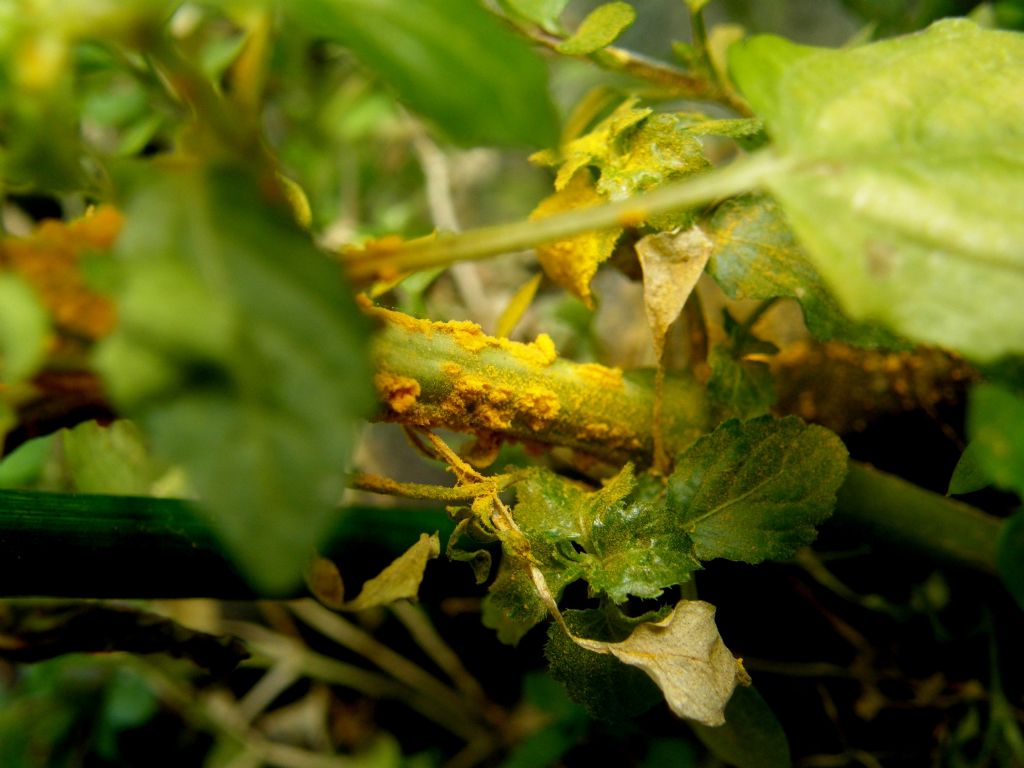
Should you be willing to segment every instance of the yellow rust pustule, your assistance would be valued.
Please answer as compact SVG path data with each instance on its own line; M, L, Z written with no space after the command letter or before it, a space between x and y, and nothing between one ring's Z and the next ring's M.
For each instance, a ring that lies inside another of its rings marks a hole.
M624 374L621 370L594 364L579 364L557 359L553 342L543 335L530 345L487 336L475 324L463 322L442 323L416 319L388 310L369 306L366 313L382 324L372 346L383 407L380 416L384 419L427 428L446 428L504 440L512 439L537 444L561 445L618 462L627 459L645 463L653 448L651 421L653 410L652 387L643 374ZM702 390L688 378L673 382L669 396L672 407L666 409L673 450L680 450L702 432L706 418ZM418 382L418 393L407 383Z
M381 401L389 408L397 414L401 414L406 412L415 405L421 391L420 383L415 379L385 372L380 372L374 375L374 383Z

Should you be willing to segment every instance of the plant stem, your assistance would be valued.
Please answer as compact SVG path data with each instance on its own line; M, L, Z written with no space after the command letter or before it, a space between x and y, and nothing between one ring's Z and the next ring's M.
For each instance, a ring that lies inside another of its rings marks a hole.
M556 359L551 341L524 344L485 337L477 326L467 323L431 323L384 310L368 310L383 325L374 344L378 373L375 379L382 402L381 418L419 427L446 427L496 439L513 439L568 447L619 464L628 460L649 465L653 450L653 383L650 376ZM178 500L0 491L0 594L94 597L173 597L202 596L245 599L257 596L231 564L229 555L215 536L215 522L200 507ZM996 542L1003 523L973 508L868 467L854 463L840 492L834 521L867 532L872 540L890 541L993 574L996 569ZM392 542L397 552L415 540L419 532L439 530L446 536L454 526L440 511L355 507L342 511L332 541L337 546L361 537L407 539ZM680 451L710 426L702 388L686 377L666 381L665 410L669 453Z
M345 253L342 258L350 278L358 283L397 276L397 274L525 249L591 231L640 223L657 214L703 205L756 188L767 179L791 168L792 161L764 151L717 170L669 184L630 199L572 211L553 216L476 229L457 234L439 233L432 237L406 242L396 246L389 244Z
M895 476L856 462L850 462L847 478L840 490L834 519L837 524L854 527L869 540L886 541L992 574L996 573L997 545L1003 522L961 502L926 490Z
M280 595L261 595L250 586L232 564L231 556L216 537L214 520L200 507L181 500L116 496L34 493L0 490L0 595L105 598L140 598L213 597L225 599L248 599ZM337 525L324 554L328 556L349 542L369 538L380 541L382 531L387 533L396 552L416 540L419 532L441 530L444 536L454 527L443 512L429 509L397 510L352 506L339 511Z

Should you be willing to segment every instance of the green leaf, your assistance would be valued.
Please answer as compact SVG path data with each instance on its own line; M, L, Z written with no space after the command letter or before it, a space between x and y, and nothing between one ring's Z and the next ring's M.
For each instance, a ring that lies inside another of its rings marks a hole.
M1019 510L1004 522L998 543L997 568L1005 586L1020 606L1024 610L1024 510Z
M533 22L550 31L557 29L557 20L568 4L568 0L501 0L502 5L515 14L525 19Z
M776 400L774 379L767 364L757 360L743 360L742 355L738 356L728 344L716 344L711 350L708 357L711 373L707 385L709 399L716 410L727 417L745 419L767 413Z
M857 346L873 347L877 346L898 347L906 344L879 325L853 321L847 317L797 243L777 203L767 196L753 194L731 199L718 206L704 227L714 245L707 269L730 298L745 299L794 298L800 303L808 329L819 340L837 339Z
M415 544L397 558L376 576L366 582L357 597L341 606L344 610L360 611L406 599L416 600L428 561L437 557L440 551L439 539L436 533L429 535L423 533Z
M548 93L546 66L525 40L515 35L475 0L302 0L287 5L287 10L314 34L334 38L348 47L368 66L393 87L401 100L437 124L453 139L465 144L552 145L558 138L558 119Z
M832 432L790 416L779 420L765 415L745 422L730 419L685 451L678 459L668 485L668 508L678 517L681 528L693 538L696 556L702 561L718 557L752 563L791 557L797 548L813 540L816 526L831 514L837 490L845 476L847 451Z
M584 706L592 718L612 722L626 720L642 713L662 700L662 694L654 682L638 668L627 666L612 656L587 650L574 643L557 625L553 624L548 628L548 639L545 650L551 676L565 686L571 698ZM579 636L601 641L617 642L627 639L637 624L657 617L649 615L633 620L614 610L569 610L562 614L571 631Z
M356 421L372 403L365 347L366 327L336 267L311 244L284 207L265 200L256 179L236 168L150 167L132 181L126 205L127 225L116 247L124 270L118 330L98 348L96 364L119 411L136 419L159 455L184 466L202 501L212 510L224 541L253 581L269 591L285 591L300 579L303 567L331 525L351 448Z
M643 598L658 597L664 588L688 581L691 573L700 566L691 553L691 543L661 502L634 499L637 484L631 465L627 465L599 491L589 492L552 473L539 473L528 481L514 510L514 517L530 540L541 539L574 554L574 566L580 570L594 592L603 592L618 604L631 595Z
M0 382L10 384L25 380L34 374L45 358L50 332L50 324L47 314L35 292L26 282L16 275L0 273Z
M153 485L162 474L161 469L153 460L141 434L135 424L125 420L119 420L105 427L93 422L85 422L60 433L65 460L75 491L81 493L143 496L150 494Z
M49 435L26 441L12 452L4 456L0 464L0 489L10 489L30 486L38 480L44 473L48 461L52 454L54 435Z
M788 743L784 730L768 706L754 688L741 686L736 689L725 710L725 726L711 727L696 723L691 723L694 732L715 757L734 768L788 768L792 765Z
M600 490L590 491L549 471L539 471L517 486L517 502L513 510L514 519L530 545L530 550L556 601L567 585L583 577L593 593L602 593L618 604L630 597L657 598L665 588L686 582L700 565L694 557L690 540L660 499L652 499L638 483L629 464ZM503 642L516 642L526 631L549 615L546 606L538 595L524 563L507 551L484 604L484 624L497 630Z
M626 29L635 21L636 13L632 6L624 2L610 2L599 6L589 13L571 36L557 45L557 50L565 55L580 56L593 53L609 45Z
M1019 94L1024 70L1024 35L983 29L966 20L944 20L918 34L842 51L797 49L776 39L757 38L733 48L732 70L736 83L763 119L779 153L792 161L791 166L763 183L778 200L807 254L853 320L875 321L912 340L946 346L982 362L1024 350L1024 251L1024 103Z
M980 384L971 390L967 418L967 431L971 441L971 450L978 467L992 483L999 487L1014 492L1024 500L1024 399L1005 388L992 384Z
M988 487L992 482L982 465L976 444L972 441L967 445L958 462L950 479L946 495L958 495L967 494Z

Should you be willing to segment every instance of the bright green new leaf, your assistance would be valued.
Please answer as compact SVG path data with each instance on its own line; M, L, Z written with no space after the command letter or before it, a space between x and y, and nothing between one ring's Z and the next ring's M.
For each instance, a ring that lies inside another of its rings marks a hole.
M805 49L776 38L761 37L733 46L730 69L741 91L762 118L780 153L793 165L763 182L779 201L808 256L852 318L877 321L897 333L922 342L946 346L981 361L1024 350L1024 250L1024 99L1019 85L1024 75L1024 35L983 29L966 20L944 20L921 33L846 50Z
M46 312L35 292L26 282L16 275L0 273L0 381L7 384L17 383L32 376L44 360L50 333L50 323Z
M677 517L681 528L693 538L696 557L702 561L721 557L751 563L791 557L798 547L808 544L815 537L815 526L828 517L834 506L836 492L845 476L847 453L839 438L825 428L806 424L794 416L781 419L764 416L743 422L731 419L695 443L679 457L668 484L668 507Z
M967 419L967 427L973 459L978 467L991 482L1001 488L1012 491L1024 500L1024 399L1009 390L993 384L980 384L971 391Z
M835 339L859 346L899 346L901 340L878 325L852 321L843 312L815 269L808 261L795 239L777 203L765 195L747 195L726 201L716 209L704 226L714 245L707 269L725 292L733 299L767 299L777 297L794 298L800 303L808 329L819 340Z
M125 209L128 223L116 247L125 274L118 302L122 309L117 331L99 346L96 363L119 410L137 420L157 454L184 466L197 493L215 515L221 536L254 583L270 591L286 590L297 582L307 561L332 524L357 421L370 408L369 368L364 347L365 325L336 266L312 245L284 207L265 200L255 178L240 169L189 167L150 168L130 184Z
M547 75L544 63L525 40L503 26L500 20L482 8L478 0L300 0L286 5L286 10L315 34L333 38L352 49L364 64L393 86L401 100L437 124L456 141L467 144L553 145L558 137L557 116L547 90Z
M626 2L610 2L599 6L586 16L574 34L557 45L557 50L563 54L577 56L593 53L609 45L626 29L634 22L636 15L635 9Z

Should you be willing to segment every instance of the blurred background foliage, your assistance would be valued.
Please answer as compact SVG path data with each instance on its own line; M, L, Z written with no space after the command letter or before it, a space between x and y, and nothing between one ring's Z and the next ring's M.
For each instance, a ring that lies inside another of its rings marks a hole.
M629 765L715 766L729 756L658 706L641 717L609 723L593 720L544 671L541 632L527 636L517 650L499 646L478 621L481 595L464 566L441 560L429 566L420 606L403 605L343 618L317 606L186 601L119 604L143 639L164 649L159 655L74 654L32 663L15 661L27 638L59 636L69 617L63 603L11 600L0 605L0 658L0 702L0 765L16 768L115 766L318 767ZM186 108L170 96L158 72L132 49L154 24L168 23L178 46L207 78L237 95L239 114L258 103L258 122L282 172L306 193L312 231L327 248L393 234L405 237L525 217L550 188L549 172L526 163L526 150L460 146L395 100L391 87L339 42L326 40L309 24L271 35L260 4L136 2L0 2L0 163L4 176L2 224L7 235L27 235L42 218L74 218L96 200L110 199L118 160L153 156L204 137L188 134ZM753 580L746 566L716 563L699 577L702 597L718 604L721 633L746 664L788 734L796 762L806 766L1021 765L1021 626L1007 626L1001 599L980 576L936 570L929 562L901 557L898 568L878 562L857 544L825 533L822 558L809 554L797 565L764 565ZM1024 3L951 0L721 0L707 6L707 25L734 24L812 44L836 46L913 31L942 16L968 14L990 25L1024 30ZM103 430L90 423L24 444L0 463L0 488L175 496L190 491L181 469L153 457L133 426L119 422ZM596 313L561 291L543 289L516 333L549 332L565 356L633 367L653 361L635 284L616 273L600 274ZM531 261L515 256L412 277L394 291L395 304L419 315L472 319L493 330L501 309L531 274ZM679 0L636 0L637 21L618 44L653 57L672 60L675 42L688 40L686 8ZM419 530L364 526L347 539L341 574L354 585L371 576L409 544ZM547 61L555 105L564 121L582 95L599 84L625 90L636 83L581 61L552 58ZM403 478L436 479L436 471L388 428L368 427L358 453L360 466L377 472L400 465ZM884 444L909 431L946 446L914 461L933 460L932 485L952 471L948 438L930 414L913 413L854 440ZM253 655L230 674L204 667L193 649L207 634L241 636ZM265 70L245 76L239 62L247 41L263 34ZM562 20L571 29L599 2L572 1ZM777 765L772 755L745 754L739 766ZM169 636L154 614L190 628ZM425 516L419 526L433 531L437 516Z

